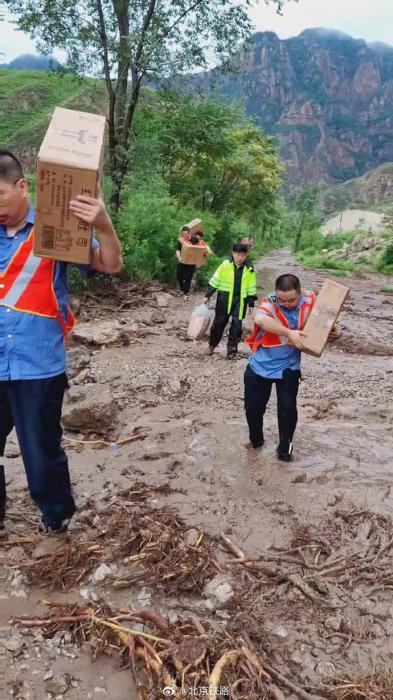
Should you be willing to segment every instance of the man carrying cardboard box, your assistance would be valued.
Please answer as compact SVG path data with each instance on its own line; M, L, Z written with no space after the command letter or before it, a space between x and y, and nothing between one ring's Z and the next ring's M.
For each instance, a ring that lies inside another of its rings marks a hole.
M65 346L64 339L74 322L68 308L67 267L65 263L35 256L33 252L34 232L34 209L29 202L27 185L20 162L12 153L2 150L0 154L0 457L3 456L7 438L14 426L17 433L31 496L42 514L40 532L58 532L65 530L75 510L74 500L71 491L67 457L61 446L61 414L64 392L67 386ZM122 265L120 245L104 203L99 193L97 197L80 196L69 202L69 209L79 220L95 228L98 240L94 242L90 266L82 266L81 271L87 274L90 269L110 274L118 272ZM0 532L4 533L5 491L4 469L0 468Z
M249 432L251 447L258 449L264 444L263 425L263 417L270 397L273 384L276 384L278 425L279 431L279 444L277 448L277 457L283 461L290 461L293 448L293 437L297 422L297 396L301 375L300 371L303 329L315 303L315 293L301 288L299 278L291 274L283 274L276 280L275 291L262 301L254 319L255 323L254 334L245 340L254 353L245 371L245 409Z

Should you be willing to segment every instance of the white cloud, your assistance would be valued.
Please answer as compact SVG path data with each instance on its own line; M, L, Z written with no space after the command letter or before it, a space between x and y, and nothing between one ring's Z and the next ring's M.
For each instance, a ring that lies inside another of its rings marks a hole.
M0 53L5 55L0 57L0 63L4 62L8 62L17 56L26 53L36 53L35 44L27 35L20 31L17 31L14 25L6 21L2 21L0 27L1 36L0 43Z
M369 41L384 41L393 45L393 0L301 0L297 3L292 0L286 3L283 12L283 16L278 16L273 5L268 6L261 0L258 5L251 10L251 16L257 30L261 31L268 30L274 31L282 38L297 35L306 28L315 27L327 27L337 29L352 35L357 38L363 38Z

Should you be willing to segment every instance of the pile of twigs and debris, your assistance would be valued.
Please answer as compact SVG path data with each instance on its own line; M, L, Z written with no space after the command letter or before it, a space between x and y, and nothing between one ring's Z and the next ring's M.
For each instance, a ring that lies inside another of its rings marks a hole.
M102 563L114 562L120 569L114 585L115 589L128 587L140 580L168 593L174 590L200 592L208 578L220 568L212 556L208 540L201 534L195 544L188 544L186 540L187 526L168 510L136 509L131 510L123 505L109 507L101 516L99 528L87 528L82 532L74 531L72 537L60 538L54 551L36 556L36 542L34 538L21 544L24 554L23 561L11 564L24 573L29 583L58 590L69 590L83 581Z
M318 696L306 692L271 666L266 656L255 649L246 632L236 637L227 629L210 629L195 618L179 621L173 626L161 615L152 611L112 610L107 605L98 605L94 608L74 605L61 606L45 602L52 610L45 618L15 618L9 623L27 629L41 628L45 637L49 638L64 630L70 631L74 642L80 646L89 643L94 659L100 653L117 654L131 670L138 692L138 700L155 700L162 697L164 688L172 689L171 697L198 696L219 699L248 700L252 698L283 698L277 685L281 685L305 700L317 700Z

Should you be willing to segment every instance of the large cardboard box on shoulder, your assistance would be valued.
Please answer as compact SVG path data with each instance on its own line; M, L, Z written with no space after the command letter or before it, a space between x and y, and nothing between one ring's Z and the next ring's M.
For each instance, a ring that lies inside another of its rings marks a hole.
M104 152L106 118L103 116L56 107L39 152L36 171L36 213L34 229L34 253L39 256L72 263L89 264L91 257L93 228L79 220L69 209L69 202L79 195L96 196Z
M182 263L189 265L196 265L197 267L201 267L206 264L208 255L210 251L210 249L206 244L202 245L200 244L196 245L186 242L182 242L182 246L181 255Z
M333 328L335 323L349 292L349 288L326 278L319 293L310 316L305 325L304 330L306 337L302 339L304 347L304 352L315 357L320 357L327 343L329 334Z
M193 220L185 225L189 228L191 237L192 236L199 234L197 233L203 232L203 224L201 219L193 219Z
M201 267L206 264L208 255L212 253L210 248L203 240L197 245L183 241L182 244L182 253L181 251L182 263L190 265L196 265L196 267ZM203 224L201 219L195 219L185 225L189 228L191 237L203 232Z

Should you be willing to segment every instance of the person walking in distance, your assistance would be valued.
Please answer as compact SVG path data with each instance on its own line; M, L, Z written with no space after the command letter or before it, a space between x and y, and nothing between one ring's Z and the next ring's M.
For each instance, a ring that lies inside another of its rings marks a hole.
M212 354L216 346L220 343L226 326L230 318L232 319L229 331L227 350L227 359L236 359L239 344L242 334L242 322L245 317L248 308L253 308L257 298L256 291L256 278L254 269L247 259L248 253L248 248L246 244L235 243L232 250L232 260L225 260L218 268L210 280L204 302L206 305L215 292L217 292L217 299L215 316L210 333L209 344L209 354Z
M191 236L189 227L184 226L181 232L181 236L178 240L176 250L176 254L178 262L177 265L177 279L180 289L183 294L185 299L187 299L189 294L194 273L195 273L195 265L186 264L182 262L182 249L185 243L191 242ZM198 244L199 240L198 238L195 243Z
M28 199L28 186L19 161L11 152L2 150L0 154L0 457L3 456L8 435L15 426L25 468L30 494L41 513L40 531L44 533L57 533L65 530L76 509L71 489L67 457L61 445L62 432L61 416L64 393L67 386L66 367L65 336L72 327L73 319L68 307L67 264L39 257L33 254L34 232L34 209ZM122 267L120 244L100 194L95 198L80 195L69 203L70 211L79 219L94 228L98 240L94 240L90 267L81 265L81 272L88 274L91 269L106 273L117 273ZM2 466L0 481L0 531L4 535L5 501L6 497L4 471Z
M303 329L315 302L315 292L302 289L298 277L292 274L284 274L277 278L274 292L261 302L254 319L255 323L254 332L246 341L254 353L247 367L244 378L245 388L245 409L249 432L251 446L256 449L264 445L263 422L264 414L271 394L273 383L276 387L279 440L277 451L278 459L287 462L291 460L293 448L293 438L297 423L297 398L301 372L300 373L302 342L305 336Z

